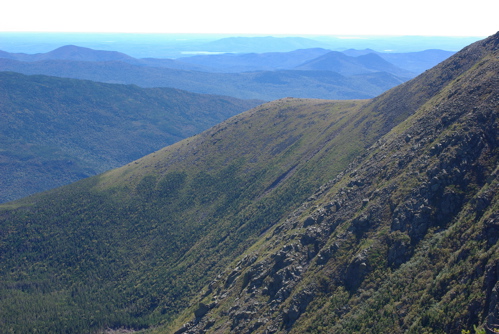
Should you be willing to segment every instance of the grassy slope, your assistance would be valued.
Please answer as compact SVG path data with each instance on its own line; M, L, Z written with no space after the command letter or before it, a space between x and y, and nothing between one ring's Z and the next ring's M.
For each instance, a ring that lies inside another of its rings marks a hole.
M499 63L497 59L499 34L485 41L470 46L446 62L400 89L399 94L410 86L423 88L411 91L413 96L438 88L420 107L417 112L391 131L360 157L338 178L322 187L296 211L280 222L207 286L173 327L178 330L185 321L193 320L184 329L186 333L270 333L404 333L456 333L486 322L491 329L497 324L490 315L497 311L498 305L494 303L494 291L497 287L498 245L497 231L498 187L497 173L499 134L497 95ZM173 332L172 327L166 327L157 332ZM192 312L197 310L201 316L194 320ZM210 308L200 313L202 303Z
M94 82L42 76L27 76L16 73L0 72L0 107L2 118L0 126L0 155L2 192L0 201L12 200L40 191L63 185L122 165L182 139L198 133L236 114L258 105L260 101L246 101L228 97L201 95L173 89L143 89L136 86L103 84Z
M370 270L357 291L344 301L346 311L340 312L333 290L320 302L314 302L310 309L316 308L313 319L302 319L292 332L320 332L326 329L335 332L367 331L399 333L453 333L487 323L492 289L498 283L495 268L499 264L497 236L498 185L497 174L499 131L496 100L498 83L497 37L486 45L488 52L468 71L452 82L414 116L387 136L386 147L374 151L371 156L380 159L375 165L390 166L379 179L368 186L367 192L389 193L392 212L387 208L386 198L382 196L369 202L369 206L358 210L365 213L379 205L386 213L352 250L352 258L367 249ZM339 262L328 264L321 274L328 275L339 266ZM417 206L424 202L431 212L426 213ZM471 47L461 55L462 59L475 50ZM411 135L411 140L403 145L401 141ZM390 258L389 254L398 254L400 259ZM499 325L488 322L489 328ZM398 163L391 163L391 159L399 159ZM414 145L420 145L420 149L414 150ZM360 162L369 166L369 160ZM378 158L387 153L387 158Z
M439 91L474 64L468 59L457 66L444 65L373 100L336 102L316 100L284 99L270 103L235 117L195 137L182 141L117 170L1 207L1 284L2 330L60 332L87 332L95 329L126 327L139 328L170 321L179 310L187 306L191 297L239 255L258 240L254 247L265 244L269 239L259 237L304 201L317 186L334 177L369 146L431 99ZM272 253L272 248L285 240L280 239L267 250ZM349 196L347 188L340 195ZM354 206L362 200L356 196Z
M59 333L65 329L75 332L108 327L145 327L167 321L186 305L193 295L262 234L309 196L314 189L335 176L368 147L413 112L445 84L445 79L433 80L432 86L425 83L434 73L402 85L370 101L336 101L285 99L269 103L235 117L197 136L182 141L119 169L43 194L2 206L2 213L2 304L5 309L4 328L11 327L26 331L32 328Z
M24 329L37 327L49 331L59 331L67 326L73 331L84 331L93 328L128 326L138 328L151 325L176 313L211 278L292 208L305 199L313 189L342 170L368 143L376 140L387 123L394 120L382 116L372 117L368 101L337 101L284 99L264 105L235 117L197 136L182 141L128 165L97 177L3 206L2 216L2 248L3 306L9 305L8 319L3 319L4 325ZM21 320L38 314L38 320Z
M185 140L118 170L18 202L8 203L7 209L21 205L22 209L2 212L2 307L7 307L2 323L22 331L31 328L57 332L68 326L73 331L85 331L90 328L122 326L140 327L154 322L164 312L167 316L186 304L186 298L196 291L209 276L224 264L224 257L243 250L244 244L267 228L291 205L302 200L308 189L298 188L284 198L279 197L279 187L271 192L265 192L270 185L291 167L295 167L289 175L304 175L307 159L314 159L306 149L313 144L319 152L326 139L325 128L341 126L347 110L354 114L361 102L336 103L321 101L305 101L285 100L262 107L230 120L201 135ZM321 182L319 173L311 176L313 182ZM338 155L346 163L352 154ZM195 250L203 244L207 245L202 253ZM318 108L314 114L309 108ZM247 231L241 235L235 231Z

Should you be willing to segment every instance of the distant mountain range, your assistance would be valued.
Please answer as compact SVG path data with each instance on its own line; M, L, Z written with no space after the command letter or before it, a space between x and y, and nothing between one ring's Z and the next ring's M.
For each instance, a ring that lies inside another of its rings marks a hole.
M46 53L31 54L19 53L11 53L0 51L0 58L9 59L26 62L35 62L49 60L81 61L94 62L110 62L117 61L140 66L165 67L180 69L195 70L200 70L204 67L195 66L171 59L156 59L152 58L140 59L134 58L122 53L114 51L95 50L87 48L71 45L67 45Z
M293 69L306 62L331 51L321 48L310 48L308 49L298 49L293 51L287 52L243 53L226 53L215 55L201 55L178 58L176 60L180 62L204 67L206 71L229 73L234 73L256 71L269 71L289 69Z
M205 55L186 57L175 59L180 63L186 63L199 66L206 71L233 72L262 71L266 71L288 69L295 69L307 62L319 61L321 56L333 51L320 48L314 48L310 49L301 49L289 52L278 52L235 54ZM353 50L351 49L340 52L348 57L344 61L354 63L358 61L357 57L372 54L376 54L391 64L385 68L382 67L377 70L391 72L389 71L402 72L406 76L412 77L425 71L451 56L454 52L439 50L427 50L419 52L401 53L383 53L368 49L362 50ZM355 71L359 73L366 72L362 66ZM399 68L393 69L394 65Z
M393 74L402 77L413 77L415 74L409 71L399 68L385 60L375 53L371 53L354 57L348 56L340 52L332 51L306 62L296 67L296 69L305 70L319 70L336 72L346 76L356 75L368 73L385 72Z
M137 59L118 52L94 50L75 46L65 46L49 52L38 54L0 53L0 70L17 72L25 74L41 74L111 83L135 84L144 87L172 87L199 93L225 95L243 98L271 100L288 96L333 99L370 98L404 81L416 74L383 60L384 54L374 53L352 56L317 48L297 50L291 52L235 55L231 54L187 57L178 59ZM432 66L446 57L449 53L428 52L395 57L400 65L419 63L411 68L419 70Z
M328 57L346 55L341 59L347 63L363 62L357 57L376 54L391 64L384 64L375 70L377 71L396 72L401 72L405 76L413 76L436 65L453 54L455 52L439 50L427 50L418 52L400 53L382 53L370 49L358 50L349 49L342 52L333 52L327 49L317 48L298 49L288 52L240 53L227 53L216 55L200 55L170 59L148 58L137 59L116 51L109 51L97 50L71 45L67 45L46 53L33 54L0 52L0 58L29 62L33 62L45 60L64 60L101 62L120 61L135 65L210 72L236 73L254 71L269 71L286 69L290 70L302 67L308 62L321 61L321 56L330 53ZM366 73L372 70L362 69L362 63L355 73ZM342 72L342 68L338 66L339 71Z
M436 49L428 49L423 51L402 53L384 52L377 52L370 49L358 50L351 49L343 51L344 54L355 57L375 53L387 61L396 66L415 73L419 74L443 61L455 53L455 52Z
M289 52L297 49L314 48L322 48L330 50L339 51L350 49L364 49L368 48L382 52L394 52L398 53L415 52L428 49L438 49L456 52L469 44L485 37L423 36L334 36L321 35L293 36L241 35L237 36L224 34L188 34L184 33L174 34L108 33L40 33L18 32L0 32L0 50L21 53L44 53L63 46L72 44L97 50L118 51L136 58L178 58L190 54L200 54L208 52L256 53L279 52Z
M385 72L363 74L353 77L346 77L334 72L290 70L253 72L243 73L214 73L182 70L160 67L139 66L119 61L105 62L76 61L66 60L47 60L32 62L23 62L11 59L1 58L0 63L0 71L12 71L27 74L37 74L97 81L107 83L134 84L143 87L171 87L206 94L224 95L248 99L272 100L288 96L330 99L340 99L369 98L377 95L407 80Z

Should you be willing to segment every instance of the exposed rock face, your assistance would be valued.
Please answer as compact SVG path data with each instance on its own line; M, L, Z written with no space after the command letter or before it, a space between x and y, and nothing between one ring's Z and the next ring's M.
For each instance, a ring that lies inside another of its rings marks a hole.
M299 333L307 330L319 332L389 332L394 333L431 331L458 332L480 323L492 328L498 324L498 243L499 228L497 217L498 199L499 123L499 33L467 48L425 75L427 82L426 90L434 90L433 95L425 100L410 119L381 139L343 173L320 189L299 209L267 234L264 242L252 248L236 266L210 284L210 294L201 297L215 306L183 327L185 333Z

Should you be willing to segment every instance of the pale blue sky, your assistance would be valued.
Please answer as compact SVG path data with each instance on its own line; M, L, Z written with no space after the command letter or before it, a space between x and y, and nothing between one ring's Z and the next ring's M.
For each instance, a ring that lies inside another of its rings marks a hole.
M272 34L374 35L426 35L449 36L489 36L499 30L497 15L499 11L499 1L489 0L460 1L438 0L421 0L408 2L397 0L369 0L347 1L308 0L292 2L288 0L254 0L250 1L218 0L137 1L97 0L74 1L60 0L14 0L4 1L0 15L0 31L114 32L201 33Z

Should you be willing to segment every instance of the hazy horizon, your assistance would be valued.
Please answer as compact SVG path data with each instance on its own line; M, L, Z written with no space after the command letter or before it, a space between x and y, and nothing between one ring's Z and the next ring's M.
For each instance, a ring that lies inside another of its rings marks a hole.
M227 0L213 0L209 2L197 0L181 1L159 5L153 0L142 0L140 4L119 2L115 0L104 1L88 0L84 2L70 2L59 0L47 0L42 2L33 0L19 0L5 3L0 14L0 32L55 32L148 33L204 33L217 34L314 35L354 36L358 35L385 36L489 36L497 31L496 19L497 5L492 4L487 0L475 0L472 6L464 6L449 0L436 1L422 0L415 3L402 3L394 0L343 2L324 5L323 1L311 0L304 4L294 4L280 0L269 1L255 0L250 3L237 3Z
M62 46L71 45L90 48L95 50L118 51L137 58L178 58L197 54L287 52L298 49L315 48L322 48L337 51L341 51L349 49L372 49L379 52L413 52L431 49L438 49L455 52L483 37L407 36L358 36L304 35L226 34L170 34L144 33L140 34L132 33L74 33L60 32L56 33L38 32L0 32L0 50L12 53L25 53L30 54L50 52ZM276 37L271 40L264 38L254 40L238 41L220 41L229 37Z

